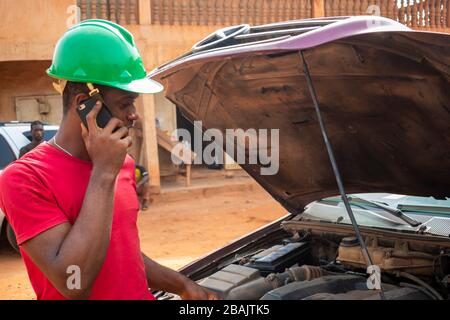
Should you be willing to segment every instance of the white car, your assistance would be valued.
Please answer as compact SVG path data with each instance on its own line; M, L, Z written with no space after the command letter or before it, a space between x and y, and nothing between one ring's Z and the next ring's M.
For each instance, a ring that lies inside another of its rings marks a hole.
M10 163L18 159L19 155L20 149L31 142L31 137L30 122L22 122L12 121L10 122L0 122L0 172ZM18 247L16 241L14 232L8 223L3 212L0 209L0 235L4 232L6 232L6 237L13 248L18 251ZM44 124L44 139L48 140L52 138L59 128L59 126L53 125L48 125Z

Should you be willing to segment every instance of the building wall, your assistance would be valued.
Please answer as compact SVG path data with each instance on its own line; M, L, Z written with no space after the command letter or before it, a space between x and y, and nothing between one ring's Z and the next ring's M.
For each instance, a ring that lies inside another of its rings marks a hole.
M0 0L0 11L2 15L0 26L0 61L39 60L51 60L55 43L67 28L67 22L70 16L67 12L69 6L75 4L77 0Z
M50 59L42 61L14 61L0 62L0 121L5 121L16 120L15 97L37 96L48 95L53 95L57 94L52 85L52 80L46 75L45 71L51 63Z
M0 12L4 13L0 25L0 61L43 60L51 60L55 44L73 20L73 11L69 11L78 1L72 0L0 0ZM155 25L133 24L135 25L123 25L132 32L146 63L147 70L153 68L167 60L172 59L189 49L191 45L219 27L215 26L193 26Z

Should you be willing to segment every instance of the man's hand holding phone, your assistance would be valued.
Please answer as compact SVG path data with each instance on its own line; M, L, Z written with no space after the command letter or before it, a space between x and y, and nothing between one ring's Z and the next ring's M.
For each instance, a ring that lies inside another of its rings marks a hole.
M87 129L81 122L82 136L86 146L87 151L93 164L93 170L111 174L117 176L122 166L126 156L127 150L132 145L132 140L129 135L129 131L122 121L116 118L112 117L104 128L99 128L96 119L102 107L102 103L98 100L93 108L86 116Z

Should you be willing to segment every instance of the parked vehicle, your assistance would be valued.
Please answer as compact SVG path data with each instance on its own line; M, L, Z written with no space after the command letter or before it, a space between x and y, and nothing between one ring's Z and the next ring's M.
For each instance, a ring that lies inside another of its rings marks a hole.
M30 122L24 122L12 121L10 122L0 122L0 172L10 163L16 160L19 156L20 149L29 143L31 140ZM14 232L12 228L8 223L3 212L0 209L0 235L5 232L8 240L12 247L17 251L19 251ZM52 138L58 129L58 126L44 124L44 140L48 140Z
M152 71L149 77L164 84L166 97L178 107L189 121L201 120L204 128L217 128L224 135L227 128L279 129L279 172L274 175L260 175L261 163L240 165L289 211L288 215L182 268L181 272L227 299L269 299L282 300L315 299L449 299L450 269L450 221L449 210L450 182L450 34L414 31L390 19L372 16L360 16L301 20L258 26L240 25L219 30L198 43L186 54ZM157 292L159 299L177 298L163 292ZM239 147L249 150L244 141ZM336 181L343 182L339 189Z

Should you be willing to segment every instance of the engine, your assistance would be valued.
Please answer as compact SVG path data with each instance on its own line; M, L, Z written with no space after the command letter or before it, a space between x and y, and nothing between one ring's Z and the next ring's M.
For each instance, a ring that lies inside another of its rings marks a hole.
M366 264L357 240L353 237L340 237L337 242L323 237L311 237L305 241L295 241L287 238L282 243L247 254L209 276L199 281L199 284L217 293L222 299L235 300L336 300L365 300L380 299L380 291L374 289L373 279L369 278L366 272ZM436 284L438 274L448 274L446 259L447 255L435 255L421 251L410 250L407 242L395 241L388 246L384 244L380 245L377 237L366 237L365 241L373 261L382 271L381 285L386 299L398 300L431 299L443 299L447 294L444 283Z

